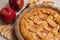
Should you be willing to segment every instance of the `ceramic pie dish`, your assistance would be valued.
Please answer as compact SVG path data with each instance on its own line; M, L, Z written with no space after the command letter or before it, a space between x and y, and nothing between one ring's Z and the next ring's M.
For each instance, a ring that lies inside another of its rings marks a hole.
M25 10L21 12L16 21L15 26L15 31L17 36L19 40L49 40L47 39L52 40L60 40L60 13L59 15L60 12L58 8L56 7L51 6L39 5L36 5L32 6L28 8L24 9Z

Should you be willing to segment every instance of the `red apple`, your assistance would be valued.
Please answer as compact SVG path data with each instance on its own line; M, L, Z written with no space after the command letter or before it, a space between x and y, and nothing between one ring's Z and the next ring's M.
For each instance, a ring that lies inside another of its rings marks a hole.
M10 7L14 9L15 11L19 11L23 6L24 4L24 0L9 0Z
M13 23L16 17L16 12L11 8L3 8L0 12L1 19L6 23Z

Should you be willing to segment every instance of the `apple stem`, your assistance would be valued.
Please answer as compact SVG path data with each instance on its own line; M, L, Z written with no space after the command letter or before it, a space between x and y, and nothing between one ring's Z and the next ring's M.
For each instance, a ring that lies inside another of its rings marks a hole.
M6 10L7 14L9 14L9 10L7 8Z

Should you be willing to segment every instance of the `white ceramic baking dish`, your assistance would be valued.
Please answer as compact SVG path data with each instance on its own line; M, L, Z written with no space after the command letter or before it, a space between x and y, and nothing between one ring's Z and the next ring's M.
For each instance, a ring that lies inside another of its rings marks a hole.
M47 7L57 11L60 13L60 9L56 7L52 6L47 6L40 4L42 5L35 5L24 9L19 15L15 23L15 31L17 36L19 40L24 40L24 37L21 35L19 22L20 22L21 18L32 9L34 8L41 7Z

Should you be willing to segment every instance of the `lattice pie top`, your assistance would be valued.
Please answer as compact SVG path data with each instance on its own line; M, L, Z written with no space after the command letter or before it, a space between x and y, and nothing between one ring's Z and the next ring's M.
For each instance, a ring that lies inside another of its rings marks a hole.
M21 33L26 40L60 40L60 33L59 29L60 25L60 16L59 12L50 8L39 7L41 8L37 8L31 9L31 11L27 13L26 12L26 16L25 14L24 16L20 22L21 29Z

